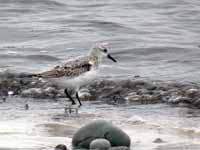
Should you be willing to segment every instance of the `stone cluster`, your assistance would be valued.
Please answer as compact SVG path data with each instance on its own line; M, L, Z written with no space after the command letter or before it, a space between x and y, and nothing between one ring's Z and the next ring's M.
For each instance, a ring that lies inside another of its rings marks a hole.
M129 150L129 148L131 144L131 140L129 136L123 131L119 128L115 126L111 123L103 120L97 120L92 122L91 122L84 126L79 129L74 135L72 139L72 145L74 148L75 149L81 149L100 150Z
M140 104L166 103L175 104L181 104L181 105L200 108L200 83L185 83L170 81L156 81L139 78L132 78L134 79L116 80L108 80L110 79L102 80L98 80L88 85L84 88L80 94L81 100L101 100L111 104L129 103ZM8 94L16 95L24 97L37 98L43 98L54 99L62 97L65 97L63 90L59 88L55 85L40 78L30 78L23 74L11 74L7 73L0 76L0 96L3 97L10 95Z

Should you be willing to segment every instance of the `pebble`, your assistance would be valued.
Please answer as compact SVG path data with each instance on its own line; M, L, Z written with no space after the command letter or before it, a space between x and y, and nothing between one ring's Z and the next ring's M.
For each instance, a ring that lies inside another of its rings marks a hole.
M56 150L67 150L67 147L65 145L61 144L60 144L56 146L55 149Z
M90 144L90 150L109 150L111 147L111 145L109 141L105 139L100 138L98 139L93 140Z
M8 91L8 95L11 96L15 93L12 91Z
M26 109L24 110L29 110L29 105L27 104L25 104L24 108Z
M164 143L164 142L161 138L157 138L152 142L155 143Z
M6 102L6 97L4 97L2 98L3 102Z
M193 98L200 95L199 92L199 90L197 89L190 89L186 91L186 96L192 98Z

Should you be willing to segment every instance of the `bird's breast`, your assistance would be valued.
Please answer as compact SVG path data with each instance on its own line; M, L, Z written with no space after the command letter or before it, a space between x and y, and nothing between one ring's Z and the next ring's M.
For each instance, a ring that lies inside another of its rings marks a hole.
M72 89L78 88L82 86L86 85L94 81L97 75L98 71L94 69L91 69L91 70L80 75L75 77L65 77L53 78L47 79L51 82L62 88L74 88Z

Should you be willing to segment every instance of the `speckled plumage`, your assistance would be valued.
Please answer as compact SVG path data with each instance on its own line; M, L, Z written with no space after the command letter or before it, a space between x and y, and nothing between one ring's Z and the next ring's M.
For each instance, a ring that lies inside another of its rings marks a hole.
M81 57L77 59L69 61L62 65L54 67L53 69L37 74L37 76L45 78L53 78L66 77L71 78L76 77L91 70L93 68L98 66L98 58L94 56L84 56L86 57Z

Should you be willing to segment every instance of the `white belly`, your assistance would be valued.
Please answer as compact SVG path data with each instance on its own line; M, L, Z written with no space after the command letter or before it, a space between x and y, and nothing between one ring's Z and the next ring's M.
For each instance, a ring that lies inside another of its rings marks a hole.
M67 77L53 78L49 78L48 80L62 88L66 88L79 89L81 86L86 85L89 83L94 81L97 75L98 70L97 72L97 70L92 70L75 77L71 78Z

